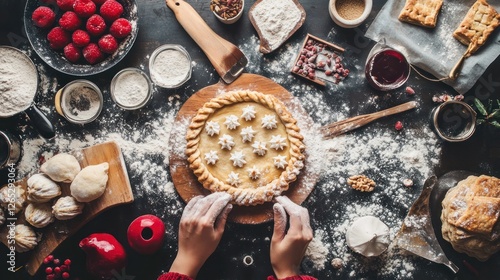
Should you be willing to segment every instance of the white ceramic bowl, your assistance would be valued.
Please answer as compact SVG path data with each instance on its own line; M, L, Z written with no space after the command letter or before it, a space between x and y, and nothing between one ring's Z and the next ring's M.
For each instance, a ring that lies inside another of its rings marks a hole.
M346 28L354 28L360 25L369 15L372 9L373 4L372 0L364 0L365 4L364 10L360 17L356 18L357 19L349 20L344 18L340 16L336 8L336 2L339 0L330 0L329 3L329 12L330 16L335 23L340 26Z
M232 24L239 20L241 17L243 13L245 2L246 1L242 0L242 7L241 9L235 17L227 19L225 19L221 17L214 11L213 12L217 19L223 23L228 24Z

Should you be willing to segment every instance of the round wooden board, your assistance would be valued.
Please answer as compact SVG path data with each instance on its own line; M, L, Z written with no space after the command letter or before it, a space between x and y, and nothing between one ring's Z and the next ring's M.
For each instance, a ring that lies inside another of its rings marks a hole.
M203 88L191 96L180 109L176 117L176 122L187 119L191 119L206 102L213 98L219 93L234 90L252 90L274 95L284 103L295 114L300 114L301 120L305 120L305 125L312 126L313 121L304 109L297 102L293 102L293 96L283 87L271 80L259 75L243 73L239 78L229 85L222 82ZM211 192L203 188L190 168L186 158L175 153L171 153L170 158L170 169L173 182L177 191L184 201L188 202L192 198L198 195L206 195ZM266 222L273 219L272 203L265 203L265 204L254 206L235 206L231 212L228 219L233 222L244 224L257 224ZM320 175L310 170L306 164L297 181L293 182L288 190L284 194L297 204L302 204L312 191L313 187L306 187L305 182L306 178L309 186L315 184ZM169 141L170 148L175 145L176 135L172 134Z

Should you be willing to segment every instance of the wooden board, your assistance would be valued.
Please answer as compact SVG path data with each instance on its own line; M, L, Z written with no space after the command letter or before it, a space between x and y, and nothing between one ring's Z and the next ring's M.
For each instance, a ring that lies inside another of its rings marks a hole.
M128 175L121 151L118 145L114 142L109 142L100 144L78 151L74 151L74 155L79 159L82 168L89 165L93 165L105 162L109 163L108 181L105 193L97 199L86 204L82 214L70 220L64 221L56 221L45 228L36 232L43 232L42 238L31 254L26 265L26 269L30 275L34 275L37 271L42 263L44 258L55 250L65 239L73 234L77 231L84 225L104 210L114 206L126 203L131 203L134 199ZM70 195L69 184L63 183L58 183L61 187L63 196ZM25 187L27 178L19 182Z
M272 94L282 101L291 111L296 112L301 115L300 118L306 120L305 125L312 126L313 121L304 109L296 102L292 102L294 97L283 87L271 80L259 75L245 73L232 83L228 85L221 82L217 84L206 87L193 94L185 103L179 111L176 117L176 122L187 119L191 119L204 104L221 92L233 90L253 90L268 94ZM170 168L173 182L176 189L185 202L198 195L206 195L211 192L203 188L190 168L185 157L172 153L170 154ZM235 206L231 212L228 219L233 222L244 224L256 224L266 222L273 219L272 203L265 203L265 204L254 206ZM307 184L315 184L320 175L311 170L309 170L307 163L296 181L291 184L289 190L283 193L297 204L301 204L308 196L313 188L311 187L305 187L305 181L307 177ZM172 134L170 140L169 145L172 147L176 145L175 140L177 136Z

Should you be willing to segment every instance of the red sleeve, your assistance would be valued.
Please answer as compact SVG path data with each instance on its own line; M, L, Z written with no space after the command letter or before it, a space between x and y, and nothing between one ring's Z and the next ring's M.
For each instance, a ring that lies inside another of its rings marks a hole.
M266 279L269 280L318 280L315 278L310 276L304 275L296 275L298 276L293 276L285 278L279 279L278 279L274 276L270 276Z
M168 272L161 275L156 279L159 280L194 280L188 276L174 272Z

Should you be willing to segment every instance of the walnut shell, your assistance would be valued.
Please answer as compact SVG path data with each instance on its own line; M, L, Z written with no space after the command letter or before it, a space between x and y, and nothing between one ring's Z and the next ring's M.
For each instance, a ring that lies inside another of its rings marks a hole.
M57 220L66 220L71 219L78 215L82 213L84 207L84 203L78 202L74 197L70 196L66 196L58 199L52 207L52 212Z
M36 228L42 228L54 221L54 217L52 213L50 204L46 203L42 204L38 204L30 203L25 210L25 215L26 221Z
M28 179L27 184L28 185L27 192L27 199L32 202L41 203L50 201L51 199L60 195L61 193L61 189L56 183L51 180L46 176L42 174L35 174Z
M26 225L22 224L16 224L14 231L16 236L11 236L12 232L10 226L3 228L0 233L0 241L9 247L14 245L8 243L10 240L14 239L15 243L15 248L16 252L21 253L26 252L33 249L38 243L38 239L35 231L30 227Z
M76 175L80 172L81 168L79 163L77 159L73 156L65 153L61 153L54 156L48 160L40 167L40 171L45 174L49 176L53 181L58 182L63 182L68 183L72 182Z
M21 186L16 186L12 189L8 186L4 186L0 191L0 205L9 211L12 210L16 213L20 212L23 208L26 202L26 194L24 188ZM11 201L14 199L15 201L13 205L14 205L14 209L11 209L12 207ZM9 204L11 204L10 208Z

